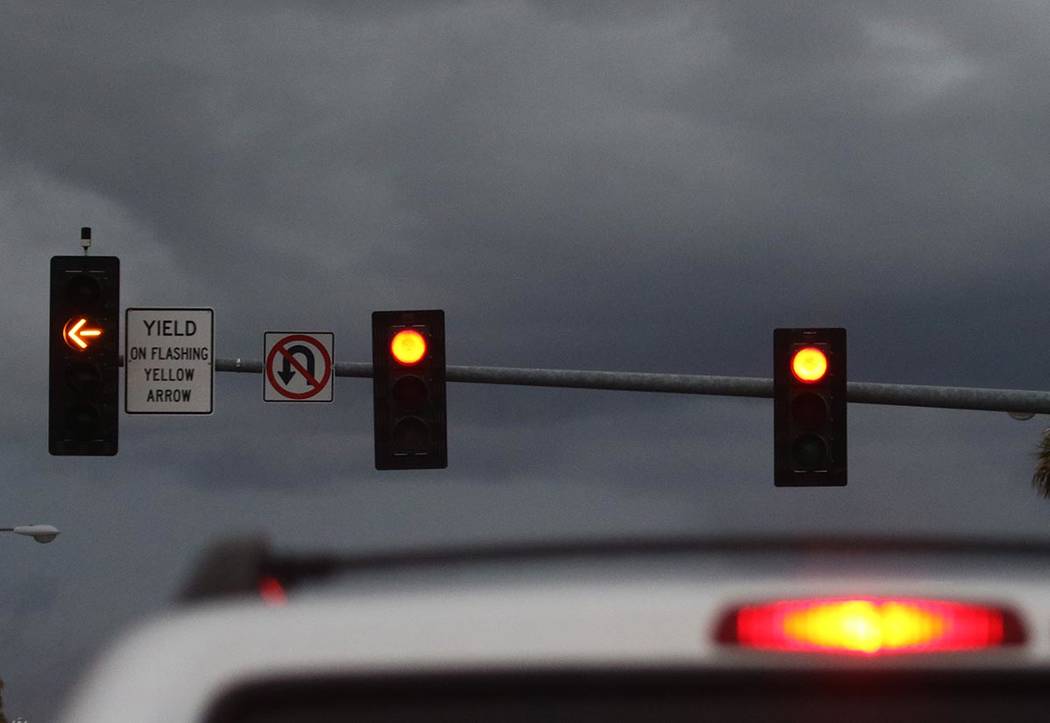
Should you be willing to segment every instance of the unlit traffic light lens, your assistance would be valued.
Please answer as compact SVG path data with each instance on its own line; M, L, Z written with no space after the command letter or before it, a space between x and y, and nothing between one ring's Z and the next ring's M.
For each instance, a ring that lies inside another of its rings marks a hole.
M791 363L792 372L797 379L803 382L812 383L820 381L825 376L828 366L827 358L823 351L815 347L804 347L794 353Z
M390 351L396 361L401 364L408 366L415 365L423 359L427 350L426 341L422 334L412 329L403 329L394 336L390 344Z
M792 456L797 470L812 471L827 469L828 451L826 442L819 436L815 434L805 434L798 438L792 447Z
M97 394L102 385L102 374L98 365L88 362L82 362L69 365L66 376L69 385L75 392L91 396Z
M99 410L95 407L84 404L80 404L73 407L68 411L67 420L69 430L77 440L89 440L95 437L100 418Z
M806 392L795 397L791 404L792 417L801 428L812 431L817 430L824 426L828 419L828 410L826 402L820 395L810 392Z
M426 423L416 417L406 417L397 422L393 431L393 439L395 454L402 454L425 453L431 448L432 443L430 430Z
M83 308L95 304L101 296L101 289L97 280L84 272L73 277L66 285L66 299L71 305Z
M421 411L428 400L428 391L425 382L417 376L404 376L393 385L393 394L395 402L406 412L417 413Z

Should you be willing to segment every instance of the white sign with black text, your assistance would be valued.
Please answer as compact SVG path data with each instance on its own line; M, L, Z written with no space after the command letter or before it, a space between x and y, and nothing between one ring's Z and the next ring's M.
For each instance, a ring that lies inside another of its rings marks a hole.
M126 313L125 358L125 411L130 414L210 414L213 410L213 355L214 341L213 310L205 308L127 308Z

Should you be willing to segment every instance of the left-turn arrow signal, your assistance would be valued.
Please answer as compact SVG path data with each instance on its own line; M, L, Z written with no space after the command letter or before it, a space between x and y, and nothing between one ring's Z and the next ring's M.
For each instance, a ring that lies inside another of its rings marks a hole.
M102 335L102 330L95 328L84 328L87 323L87 318L80 317L68 320L63 330L63 336L67 345L76 350L81 351L88 349L90 341L94 340Z

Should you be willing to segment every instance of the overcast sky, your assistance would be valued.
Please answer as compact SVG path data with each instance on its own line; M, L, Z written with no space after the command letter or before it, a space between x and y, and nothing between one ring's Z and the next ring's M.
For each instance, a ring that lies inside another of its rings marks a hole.
M1050 508L1029 485L1043 418L1020 424L1004 414L861 406L850 407L850 483L846 489L776 489L772 482L772 411L770 401L450 384L448 470L380 473L373 470L371 382L339 378L332 405L264 405L259 375L218 374L211 417L123 417L117 458L50 457L46 444L48 269L50 255L78 253L79 226L94 227L96 253L121 257L123 306L209 306L215 309L217 357L260 358L265 330L331 330L340 361L368 361L372 309L445 308L448 363L770 376L774 326L846 326L852 380L1046 389L1050 220L1050 5L1045 2L861 3L359 2L93 3L7 0L0 11L0 296L3 301L0 524L50 522L64 533L47 548L9 535L0 539L0 674L7 682L6 713L45 722L98 647L127 625L167 605L202 545L229 532L267 531L279 547L344 549L623 533L898 532L1046 536Z

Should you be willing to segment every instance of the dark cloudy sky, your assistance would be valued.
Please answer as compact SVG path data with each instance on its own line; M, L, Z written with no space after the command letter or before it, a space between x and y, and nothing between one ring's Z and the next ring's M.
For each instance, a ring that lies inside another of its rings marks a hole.
M51 522L64 534L47 548L9 535L0 538L0 674L8 683L7 712L43 722L101 644L130 623L167 605L201 546L222 534L264 530L282 547L351 549L608 533L867 531L1046 536L1050 510L1028 483L1042 418L1020 424L1004 414L855 406L850 411L850 485L844 489L774 489L770 401L456 385L449 386L449 470L384 474L373 470L370 381L340 378L332 405L266 405L258 375L218 374L212 417L123 417L118 458L50 458L46 446L48 258L78 251L79 226L95 227L95 252L121 257L124 306L213 306L218 357L259 358L266 329L332 330L340 361L368 360L370 314L375 308L445 308L449 363L770 376L773 327L839 324L849 329L852 380L1047 389L1050 246L1050 4L1043 2L578 2L277 2L169 3L6 0L0 14L0 293L3 304L0 523Z

